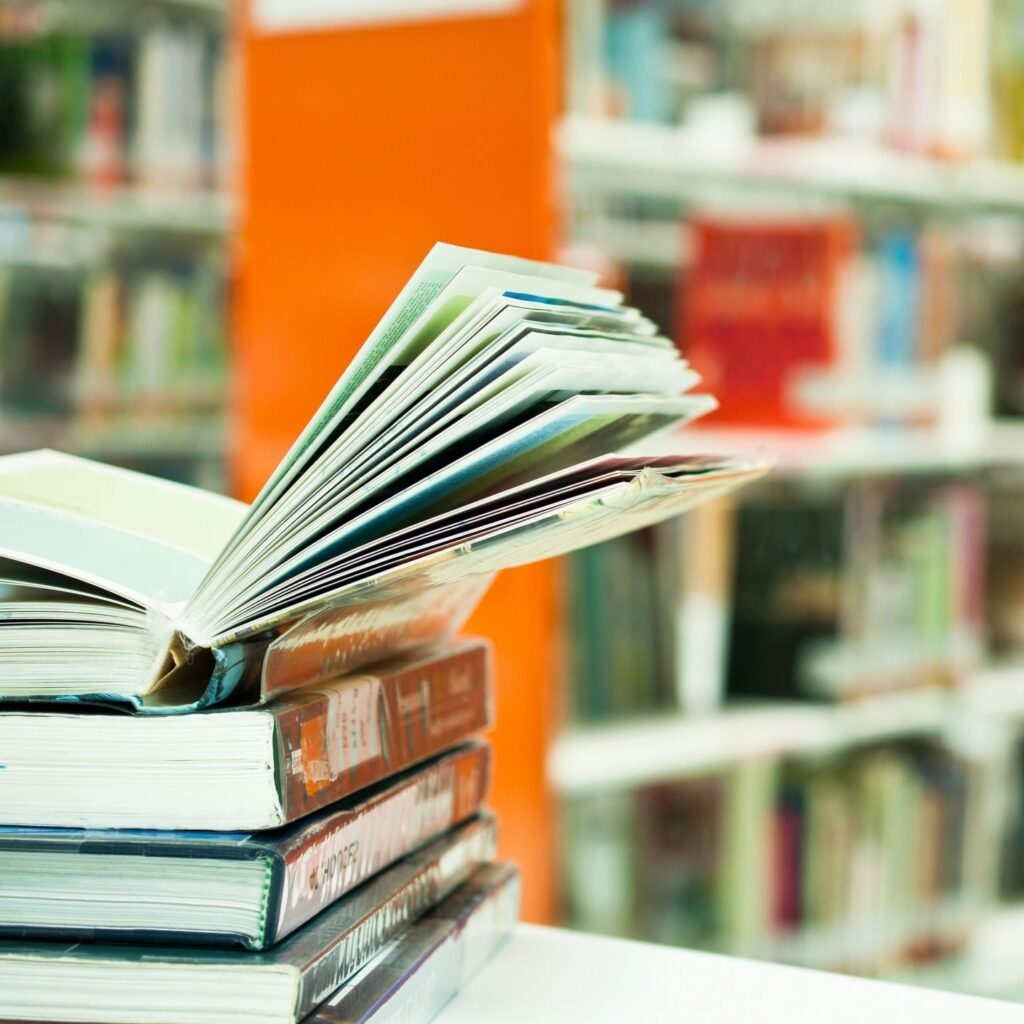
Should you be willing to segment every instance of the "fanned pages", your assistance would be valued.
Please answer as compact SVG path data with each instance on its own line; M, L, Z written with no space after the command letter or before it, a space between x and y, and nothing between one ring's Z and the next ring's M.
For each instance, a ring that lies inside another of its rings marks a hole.
M0 699L120 701L154 712L180 711L222 701L247 686L259 700L280 689L358 667L375 657L447 637L460 625L496 570L565 552L658 521L739 486L769 468L764 462L704 457L621 457L613 454L714 408L712 397L688 394L699 378L650 321L583 272L440 244L434 247L249 509L229 500L52 452L0 458ZM310 669L285 680L273 667L284 648Z

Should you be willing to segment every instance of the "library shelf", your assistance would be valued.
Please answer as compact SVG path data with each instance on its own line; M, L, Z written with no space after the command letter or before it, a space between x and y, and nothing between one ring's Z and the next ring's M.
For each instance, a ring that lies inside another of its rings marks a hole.
M17 245L0 244L0 269L15 269L67 273L82 273L99 263L100 255L98 251L77 251L73 248L60 248L48 246L42 248L24 247Z
M764 429L723 429L696 425L679 432L668 432L637 446L649 454L690 453L749 454L776 459L775 475L829 477L843 477L894 474L935 474L968 472L1003 467L1024 468L1024 422L1006 419L951 428L855 428L816 432L787 431Z
M861 1024L865 1020L927 1020L932 1024L993 1024L1021 1020L1021 1007L967 996L694 951L520 924L505 944L435 1019L438 1024L501 1024L505 1022L585 1020L593 1024L624 1021L686 1021L690 1024L817 1024L824 1019L836 1024Z
M862 915L860 920L805 927L770 938L762 943L727 951L731 955L738 955L817 970L830 970L889 979L906 968L885 967L906 959L906 949L933 947L944 936L951 942L973 941L972 929L985 922L994 911L960 898L948 898L924 913L909 914L887 913L877 920ZM928 963L933 964L961 955L954 954Z
M633 269L677 272L689 263L693 249L690 228L677 218L631 219L625 216L587 211L572 228L573 248L580 247L594 248Z
M656 781L692 776L714 771L738 762L792 755L825 753L886 739L942 733L951 723L950 695L937 689L892 693L848 704L830 705L771 702L731 707L705 715L676 715L569 729L554 742L548 761L549 780L562 795L571 796L625 789Z
M142 11L151 11L178 14L195 14L223 18L227 16L229 0L92 0L87 11L81 0L0 0L0 9L36 9L45 12L48 26L66 27L93 23L97 17L106 14L123 16L126 10L135 15Z
M101 460L134 459L182 459L222 461L225 457L227 442L226 425L218 418L133 419L130 423L77 422L73 419L0 416L0 455L44 447L54 448Z
M969 701L972 710L997 718L1014 719L1024 717L1024 664L1018 661L991 663L972 673L963 692Z
M616 195L672 200L686 204L728 198L754 209L759 201L789 197L801 204L843 201L899 203L958 211L1024 212L1024 169L1001 162L942 162L865 143L836 139L767 140L751 139L724 145L696 139L674 126L573 115L562 121L556 139L566 162L575 195Z
M92 188L76 183L50 183L9 176L0 177L0 223L43 220L71 223L123 233L127 232L187 235L220 239L226 235L233 223L233 204L226 194L200 189L167 190L136 186Z

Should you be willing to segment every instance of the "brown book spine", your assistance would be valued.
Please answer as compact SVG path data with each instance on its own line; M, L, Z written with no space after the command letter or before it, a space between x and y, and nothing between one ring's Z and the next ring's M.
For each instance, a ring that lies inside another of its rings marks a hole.
M353 811L331 814L302 829L280 852L284 863L275 922L268 944L287 935L378 872L477 812L483 805L489 784L491 763L490 746L484 742L475 742L401 776L401 780L379 791Z
M346 678L323 686L313 700L308 690L269 707L277 722L279 790L286 821L293 821L453 746L489 726L492 721L491 655L489 646L483 641L470 641L381 667L374 673Z
M426 589L420 588L379 600L360 601L354 604L326 607L288 628L264 649L258 650L254 663L262 667L260 682L261 701L268 701L287 691L337 677L396 654L448 639L458 630L476 605L490 581L491 576L478 576L450 584Z

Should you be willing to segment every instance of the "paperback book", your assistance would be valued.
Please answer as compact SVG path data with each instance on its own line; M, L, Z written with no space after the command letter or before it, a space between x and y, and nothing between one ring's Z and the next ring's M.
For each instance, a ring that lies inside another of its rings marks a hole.
M762 462L710 457L611 455L714 408L712 397L688 394L699 378L649 320L581 271L438 244L421 264L251 506L49 451L0 458L0 584L7 589L0 626L0 696L8 700L116 700L145 711L189 710L239 695L266 701L276 686L293 686L356 667L392 650L446 637L461 624L495 571L572 550L659 521L748 481L769 468ZM267 679L273 644L282 644L309 673ZM324 654L319 639L326 624L332 638L329 656L298 658L302 652Z

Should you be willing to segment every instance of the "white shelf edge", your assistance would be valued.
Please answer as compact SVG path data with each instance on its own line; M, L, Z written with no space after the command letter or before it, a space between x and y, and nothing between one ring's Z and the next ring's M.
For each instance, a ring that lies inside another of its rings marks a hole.
M31 220L37 218L59 220L91 227L122 231L167 232L222 236L230 229L234 218L234 203L228 194L210 190L176 191L136 186L123 186L93 190L77 183L46 183L0 175L0 218Z
M767 429L722 429L698 426L666 432L635 446L635 450L647 455L705 453L768 456L777 460L775 474L790 475L842 476L912 472L965 472L1002 467L1024 467L1024 421L994 420L961 437L943 433L941 429L901 428L886 429L840 429L822 432L789 432Z
M941 730L948 723L945 694L933 692L892 694L848 706L806 705L792 702L730 708L705 716L678 716L571 730L556 740L548 760L549 779L564 796L609 788L628 788L660 780L698 774L742 761L799 753L824 752L867 741Z
M127 424L86 424L73 420L34 420L21 417L11 417L0 414L0 455L42 447L51 447L99 459L121 456L134 457L190 457L196 460L221 459L225 456L228 439L227 425L223 419L206 415L200 421L180 422L169 419L162 422L158 419Z
M870 145L832 139L743 141L729 147L712 147L699 143L676 126L571 116L559 126L557 140L576 191L621 194L691 201L711 196L720 197L723 189L780 194L803 200L811 196L833 200L845 199L895 201L911 204L1024 212L1024 168L993 161L961 165L946 163Z
M682 715L569 729L553 743L547 762L548 778L556 791L566 797L633 788L655 782L695 776L749 760L833 752L868 743L913 736L933 735L963 727L965 714L990 717L1024 717L1024 664L982 670L957 691L932 690L899 692L839 705L801 704L793 702L734 707L701 717Z

